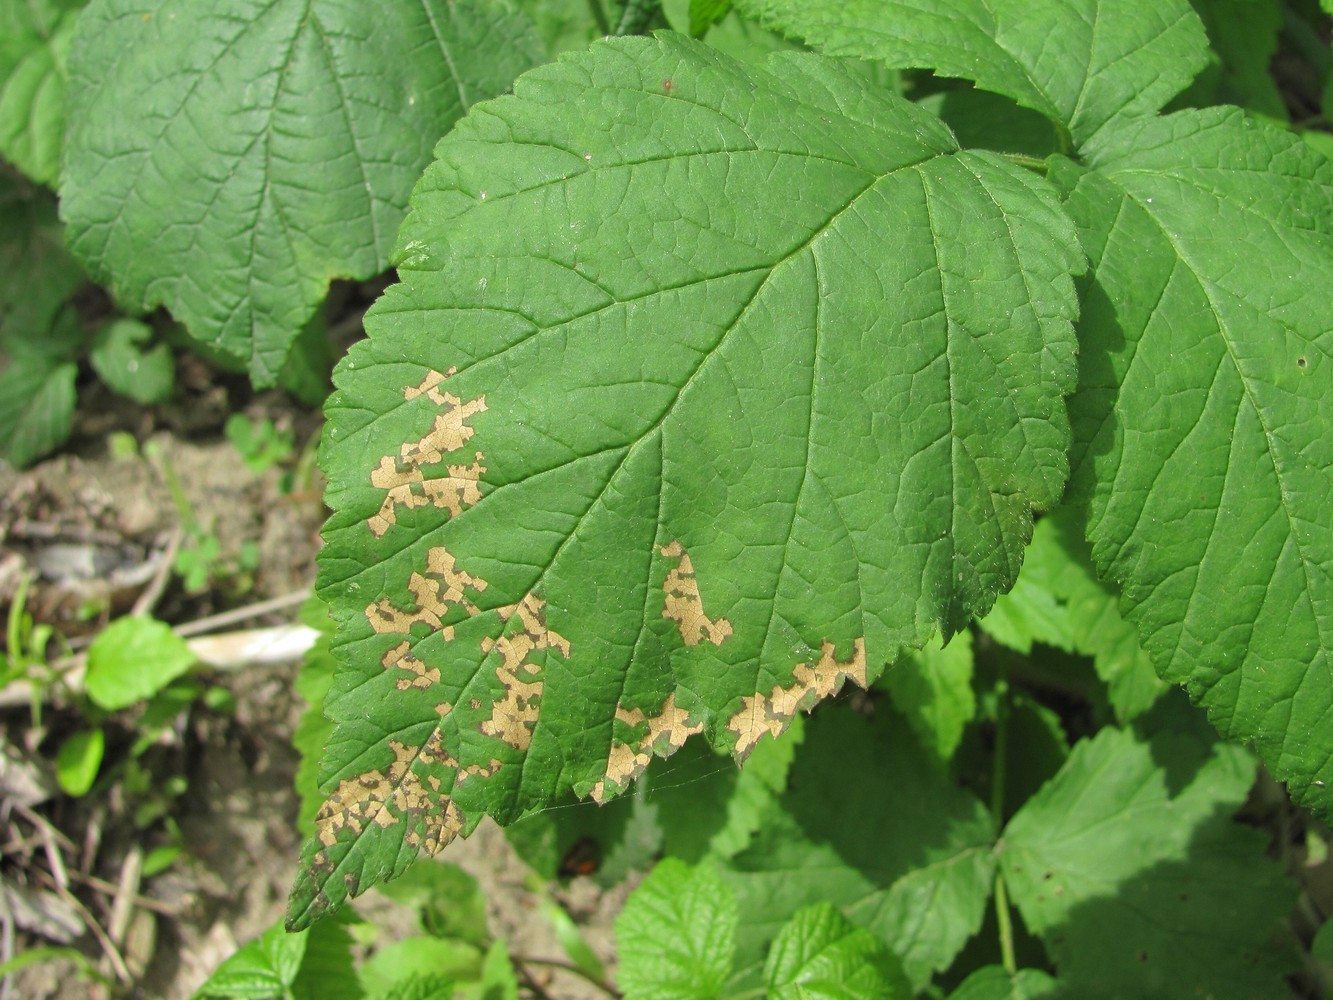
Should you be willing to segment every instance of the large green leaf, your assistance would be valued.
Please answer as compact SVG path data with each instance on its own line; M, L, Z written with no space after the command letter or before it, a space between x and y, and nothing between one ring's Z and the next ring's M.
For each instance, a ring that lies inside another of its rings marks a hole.
M1254 743L1268 765L1301 802L1333 807L1333 714L1333 403L1329 382L1333 334L1333 167L1289 133L1252 122L1233 109L1209 109L1109 130L1087 152L1091 172L1055 163L1097 272L1086 293L1081 327L1080 392L1070 406L1076 430L1077 494L1090 499L1089 535L1099 572L1118 583L1145 646L1165 679L1185 684L1225 735Z
M1073 233L1042 180L992 154L960 151L939 121L893 95L868 93L853 68L815 55L780 55L756 71L678 35L610 41L524 76L513 96L477 108L440 146L403 229L402 277L367 318L371 335L339 366L323 456L332 507L321 571L346 664L325 706L338 725L326 755L327 804L295 892L291 917L298 926L344 894L403 869L419 847L437 848L486 812L506 822L570 790L602 800L697 731L738 756L849 679L864 686L902 648L962 627L1016 577L1033 511L1057 500L1067 471L1064 394L1074 377L1072 272L1084 266Z
M64 109L66 77L65 62L82 0L0 0L0 154L36 181L53 186L58 176L65 124Z
M1003 833L1001 853L1002 874L1027 928L1044 939L1071 996L1164 998L1207 996L1222 1000L1285 995L1283 978L1291 958L1285 923L1294 895L1277 864L1264 857L1266 838L1261 832L1233 823L1229 815L1244 801L1254 778L1255 759L1243 749L1222 743L1212 748L1192 735L1170 732L1145 743L1127 730L1107 729L1076 747L1060 773L1018 811Z
M480 0L368 3L345 0L227 0L93 0L81 18L70 58L69 128L62 206L74 250L95 276L133 307L167 306L196 338L247 362L256 384L273 383L291 344L335 277L364 278L383 270L410 191L440 135L472 104L500 92L539 57L525 20L502 4Z
M738 934L741 963L750 965L785 920L803 906L822 901L832 903L855 924L865 927L900 957L912 985L921 990L935 972L946 968L981 925L995 870L994 821L978 797L952 783L935 756L915 739L901 718L880 704L872 722L841 706L827 706L810 719L791 771L789 790L767 818L748 849L735 857L723 875L740 897L742 917ZM829 776L853 774L857 777L854 794Z
M737 6L768 26L798 36L826 54L877 60L891 67L928 67L941 75L972 80L978 87L1008 96L1065 127L1076 143L1084 141L1113 119L1153 112L1186 86L1206 62L1209 42L1199 19L1187 0L1129 3L1121 0L858 0L737 0Z

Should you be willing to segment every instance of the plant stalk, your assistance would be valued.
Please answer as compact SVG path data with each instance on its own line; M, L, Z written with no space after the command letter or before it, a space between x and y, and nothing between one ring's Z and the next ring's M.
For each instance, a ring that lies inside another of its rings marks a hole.
M1000 666L1000 677L996 686L997 701L995 742L993 754L991 801L991 812L997 836L1004 825L1004 810L1005 776L1007 768L1008 721L1009 713L1009 691L1006 665L1002 662ZM1007 973L1012 977L1017 972L1012 921L1002 869L997 863L994 896L1002 964Z
M603 37L611 34L611 29L607 17L598 0L587 0L590 11L599 31Z

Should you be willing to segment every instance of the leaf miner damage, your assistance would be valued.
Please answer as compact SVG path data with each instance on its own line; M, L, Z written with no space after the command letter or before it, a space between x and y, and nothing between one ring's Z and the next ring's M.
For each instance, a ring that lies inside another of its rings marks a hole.
M371 485L387 491L381 509L366 522L376 537L382 537L397 520L398 508L411 509L431 504L456 516L481 500L479 481L485 470L483 452L477 451L471 464L455 463L447 465L447 475L427 478L424 469L442 462L445 456L462 449L475 433L468 420L487 409L484 395L465 402L458 396L440 391L439 386L456 371L451 367L446 373L430 370L420 384L403 388L403 396L409 401L424 395L443 410L436 416L430 431L420 439L402 444L397 458L384 455L370 475Z
M641 736L629 743L613 740L604 778L594 785L590 796L600 805L607 799L608 785L618 792L645 770L655 752L658 756L666 757L678 750L690 735L702 732L703 722L691 723L687 712L677 707L674 692L667 697L660 712L655 716L649 716L640 709L625 709L618 705L615 714L616 720L636 729L646 724L646 729Z
M316 836L325 849L316 856L314 865L327 864L327 849L336 844L339 831L346 829L358 836L372 825L386 828L402 822L406 827L404 841L432 855L455 837L464 824L462 814L441 790L457 769L457 763L443 747L441 729L437 726L423 745L418 747L392 739L387 742L394 759L385 769L375 769L355 777L342 780L316 814Z
M824 641L820 660L816 664L800 663L793 669L793 682L785 687L777 685L767 694L761 692L742 698L742 709L728 720L727 727L737 738L734 754L738 758L744 758L765 734L778 736L785 730L798 711L810 709L819 701L838 692L848 678L862 688L867 688L865 641L861 638L854 641L852 657L844 662L837 661L834 643Z
M695 646L706 640L717 647L732 634L732 625L726 617L712 620L705 614L699 588L691 558L678 540L658 549L663 557L679 559L678 565L670 570L664 582L665 603L662 616L676 622L683 641L688 646Z
M545 602L530 593L519 603L498 610L503 620L510 623L516 618L521 627L497 639L484 638L480 645L484 653L498 652L502 661L496 672L506 690L506 696L492 705L492 717L481 724L482 732L496 737L521 752L528 749L539 714L543 682L540 678L542 665L532 660L533 653L554 648L566 661L570 654L569 641L547 628L545 620Z
M445 748L445 724L455 707L444 701L434 707L440 720L421 746L391 738L386 742L393 758L388 765L340 781L316 814L317 838L322 847L312 860L312 869L329 874L336 868L331 853L343 830L356 837L375 826L384 829L403 823L405 844L433 855L461 832L466 818L450 796L455 786L469 779L491 777L504 763L496 758L464 766ZM397 691L427 690L442 680L440 670L413 655L412 629L423 624L447 643L457 641L454 626L444 621L459 609L469 618L483 613L471 596L487 590L488 582L459 569L455 555L442 545L428 549L425 571L413 571L407 586L413 599L403 608L384 598L367 606L364 613L375 634L405 636L385 653L380 662L385 670L402 672L393 685ZM516 604L494 609L504 627L500 637L485 636L479 640L479 662L494 652L500 660L494 671L505 693L492 702L490 716L478 724L479 730L522 752L528 749L541 707L543 652L551 649L568 659L571 644L545 625L545 601L531 593ZM469 710L479 711L484 703L474 698L468 701ZM356 894L355 876L348 874L348 892Z

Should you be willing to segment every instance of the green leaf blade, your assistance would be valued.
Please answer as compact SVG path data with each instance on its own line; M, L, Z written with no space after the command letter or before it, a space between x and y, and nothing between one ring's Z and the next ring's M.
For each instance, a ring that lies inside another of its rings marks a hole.
M164 623L148 617L128 616L111 623L99 634L89 648L86 687L90 699L100 707L110 711L117 711L152 697L190 669L197 661L185 642Z
M603 800L697 731L738 757L849 679L863 685L902 648L962 627L1015 578L1034 509L1055 503L1067 474L1065 394L1074 378L1072 273L1083 267L1071 230L1043 181L989 154L960 152L939 121L891 96L867 98L859 78L843 64L814 57L775 56L766 72L752 70L679 36L610 42L522 77L514 95L479 108L443 142L400 236L402 277L369 318L372 335L339 369L324 460L333 507L320 584L340 625L339 654L347 664L326 708L341 723L326 759L326 787L396 770L440 782L419 814L455 809L445 840L485 811L504 823L568 790ZM300 912L345 875L359 886L405 863L397 823L386 819L340 835L340 799L293 909ZM413 754L428 739L435 768Z
M71 432L76 399L75 384L78 366L66 360L35 355L16 358L0 377L0 455L16 467L24 467L62 444Z
M733 893L708 866L693 868L669 857L660 862L626 902L614 925L620 961L618 980L628 1000L707 1000L721 997L732 967L738 911Z
M928 68L944 76L966 78L982 89L1003 94L1063 125L1077 144L1087 140L1110 121L1155 112L1189 83L1206 62L1209 44L1202 24L1186 0L1175 0L1143 6L1107 0L915 0L885 4L872 0L738 0L737 6L772 28L799 36L826 54L876 60L895 68Z
M81 19L71 58L70 120L62 205L76 255L122 299L144 309L165 304L196 338L246 362L257 384L272 384L293 341L335 277L365 278L383 270L410 190L439 135L475 101L498 93L535 60L535 42L509 8L472 2L365 6L337 0L259 4L243 0L208 9L181 0L94 0Z
M947 968L981 924L995 874L994 821L977 796L951 783L939 760L909 731L902 717L881 709L871 721L841 706L826 705L806 723L806 739L797 752L786 793L768 813L748 848L731 860L723 875L741 901L742 919L737 938L741 966L756 960L762 945L776 936L784 922L804 906L826 901L897 954L913 987L923 989L934 973ZM857 794L849 798L829 776L870 762L875 764L860 777Z
M1127 730L1107 729L1076 747L1063 769L1020 809L1003 832L1001 862L1006 885L1028 928L1043 938L1059 969L1061 983L1077 995L1174 996L1183 985L1219 999L1281 994L1292 954L1284 922L1294 896L1278 865L1264 857L1264 836L1230 820L1253 784L1254 758L1241 748L1219 743L1212 748L1184 734L1166 733L1146 743Z
M1099 572L1119 584L1144 646L1165 679L1186 685L1224 735L1253 744L1298 800L1328 810L1333 770L1326 753L1333 705L1333 509L1326 499L1333 494L1333 399L1326 387L1333 342L1333 309L1324 291L1333 281L1333 167L1284 132L1249 121L1232 108L1178 114L1109 133L1089 150L1094 172L1066 177L1071 212L1082 228L1097 275L1085 300L1080 392L1070 404L1075 427L1075 493L1090 502L1089 535Z
M829 903L812 905L798 911L775 939L765 965L765 978L769 996L775 1000L812 1000L854 997L878 1000L903 1000L914 995L898 959L868 932L851 924Z
M0 11L0 154L37 182L53 187L58 177L65 122L64 110L66 79L65 62L82 2L78 0L37 0L29 3L7 3Z

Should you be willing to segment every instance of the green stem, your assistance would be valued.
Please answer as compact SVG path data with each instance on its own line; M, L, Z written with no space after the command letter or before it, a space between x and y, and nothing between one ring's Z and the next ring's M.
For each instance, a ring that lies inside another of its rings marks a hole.
M603 36L611 35L611 29L606 14L598 0L587 0L588 5L599 32Z
M617 36L636 35L645 33L659 9L658 0L626 0L613 34Z
M1047 163L1045 159L1019 153L1004 152L998 155L1016 165L1033 171L1044 176L1047 171Z
M1004 812L1005 778L1007 767L1008 724L1009 718L1009 693L1006 665L1001 661L999 679L996 686L997 701L995 742L993 755L991 811L996 834L1002 829L1005 817ZM1017 968L1014 950L1013 926L1002 869L997 865L995 884L995 907L1003 967L1010 976L1016 974Z
M1003 967L1010 976L1014 976L1017 971L1014 949L1013 930L1005 883L1002 874L997 870L995 889L995 902Z
M150 447L146 450L149 457L153 460L162 476L187 532L196 524L193 507L164 451L160 448L152 447L150 442Z

